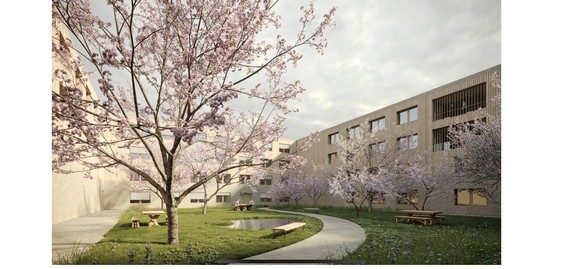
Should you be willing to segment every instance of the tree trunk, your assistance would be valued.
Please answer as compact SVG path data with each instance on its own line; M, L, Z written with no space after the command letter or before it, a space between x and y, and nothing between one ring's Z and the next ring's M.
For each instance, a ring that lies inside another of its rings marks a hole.
M177 244L179 243L178 234L178 219L177 206L175 206L169 203L166 203L167 212L168 220L167 224L168 226L167 230L168 234L168 244L172 245L173 244Z
M204 215L206 215L207 211L207 206L208 200L205 199L203 204L202 213Z

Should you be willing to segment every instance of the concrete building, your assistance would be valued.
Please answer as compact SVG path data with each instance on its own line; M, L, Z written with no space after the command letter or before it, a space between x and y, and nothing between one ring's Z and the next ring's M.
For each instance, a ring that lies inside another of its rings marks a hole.
M500 89L492 86L491 80L495 73L501 77L501 64L418 95L320 131L318 139L311 148L298 154L303 156L312 164L324 164L333 165L337 152L334 142L338 140L341 134L344 138L361 123L365 121L369 122L370 129L366 132L378 131L385 132L391 141L382 140L377 142L392 143L434 157L440 157L450 150L450 142L447 136L448 132L448 127L455 124L469 121L475 118L474 111L480 108L484 108L487 114L496 115L500 113L491 102L491 98L501 93ZM451 186L448 195L444 198L429 202L428 208L454 214L459 214L493 216L500 216L500 204L488 201L479 195L478 187L460 184ZM400 203L396 200L391 201L387 200L379 202L375 207L397 209L410 209L411 205ZM327 195L320 200L320 204L339 206L353 206L344 200ZM500 201L500 190L495 193L496 201ZM300 143L304 138L295 143Z
M346 134L363 121L369 121L371 130L389 133L402 133L402 136L394 137L392 142L405 144L409 149L437 156L445 154L451 148L446 134L448 126L471 120L476 109L482 107L489 113L500 113L493 109L490 99L500 91L491 86L491 78L494 73L501 74L501 65L483 71L345 122L321 131L319 135L319 141L306 151L298 153L312 164L333 164L334 155L337 151L333 142L339 138L339 134ZM162 205L155 193L146 189L139 191L127 187L127 182L132 181L129 173L120 170L111 172L103 169L99 169L90 172L92 179L85 178L84 172L65 174L52 173L52 184L53 224L105 209L124 209L132 205L143 205L147 207L158 208ZM233 205L236 201L246 203L252 200L257 204L271 205L278 203L268 196L269 187L278 179L271 173L267 173L256 179L258 185L252 188L240 183L253 175L242 169L237 168L225 173L215 182L207 183L207 189L217 190L217 182L221 188L216 192L210 190L209 194L215 194L208 202L209 206ZM432 201L429 205L430 209L441 210L447 213L477 215L500 216L500 205L488 202L480 197L475 187L466 185L450 186L450 195L442 199ZM88 80L82 80L82 67L68 63L58 62L53 59L53 70L64 70L78 88L83 89L86 100L97 99L96 93ZM262 163L278 159L294 151L302 140L281 139L272 143L272 147L258 161ZM179 207L202 207L204 196L204 188L199 188L190 193L189 198L182 201ZM326 194L318 204L340 206L352 206L344 200ZM63 49L68 49L65 40L69 37L64 29L53 30L53 37ZM379 202L376 207L397 209L410 208L410 205L387 200ZM64 86L53 80L52 91L63 94ZM73 163L68 166L81 169L80 165ZM281 165L285 162L275 162L270 165ZM249 161L240 156L239 161ZM70 53L76 54L71 48Z
M83 167L78 163L69 163L66 168L79 172L66 174L52 173L52 224L58 223L84 215L98 211L109 209L122 209L124 205L118 198L123 191L120 187L122 182L120 176L103 169L97 169L89 172L87 177ZM73 62L57 61L53 56L52 66L53 72L59 70L58 74L70 78L70 83L80 89L84 100L93 100L97 99L96 93L90 82L83 77L83 66L77 64ZM72 54L73 58L78 57L76 51L68 46L66 40L69 39L68 31L61 26L57 29L53 30L52 37L55 41L56 49L65 50ZM52 91L59 94L67 94L65 86L53 78ZM58 122L53 122L53 124L63 124Z

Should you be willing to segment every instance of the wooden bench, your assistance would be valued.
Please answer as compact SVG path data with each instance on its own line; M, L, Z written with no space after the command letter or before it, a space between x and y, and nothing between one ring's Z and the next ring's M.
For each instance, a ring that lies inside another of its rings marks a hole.
M290 231L294 230L300 227L302 227L307 223L299 222L293 222L295 223L291 223L284 225L272 228L274 234L275 231L283 231L285 235L288 231Z
M132 217L131 221L132 223L132 228L136 228L140 227L140 219L137 217Z
M303 210L308 211L314 211L319 213L319 208L303 208Z
M438 216L434 218L436 219L434 220L437 220L440 224L444 224L445 218L446 217Z
M433 224L431 223L431 219L430 217L414 216L395 216L396 223L398 223L404 221L410 222L411 221L417 221L426 225Z

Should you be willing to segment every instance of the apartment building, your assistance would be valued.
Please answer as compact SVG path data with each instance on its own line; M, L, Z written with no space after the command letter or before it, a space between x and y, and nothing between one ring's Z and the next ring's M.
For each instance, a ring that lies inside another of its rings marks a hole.
M87 177L84 167L79 163L68 163L66 168L73 171L78 171L73 173L52 173L52 223L55 224L87 214L106 209L123 208L123 203L118 198L124 191L121 184L122 180L118 175L104 169L96 169L89 172ZM63 76L70 80L71 85L81 90L83 100L94 100L98 98L94 89L90 81L86 80L83 74L83 66L77 64L72 62L58 61L53 57L52 64L53 73L58 70L58 75ZM76 51L68 46L66 40L70 38L68 32L63 26L59 24L57 29L53 29L52 36L56 49L64 50L72 54L73 58L79 57ZM60 95L64 95L68 94L65 86L57 80L53 78L52 87L52 91ZM58 125L63 123L56 122L52 122Z
M256 204L260 204L269 205L274 203L268 193L269 188L276 179L277 181L277 175L272 171L273 169L286 164L285 156L289 155L291 146L294 140L282 138L271 143L264 154L258 158L251 159L243 154L237 155L232 165L235 166L237 162L245 165L256 164L262 172L257 173L255 169L243 167L231 169L208 181L205 185L197 188L189 194L187 199L183 200L179 206L181 208L197 208L203 206L206 199L207 201L207 206L228 206L233 205L237 200L240 203L248 203L252 200ZM147 187L148 184L144 182L141 187L133 188L126 188L127 194L123 196L125 200L126 206L135 205L142 205L148 207L161 207L161 200L152 189ZM139 158L139 154L144 154L149 159L149 155L143 153L142 149L134 147L130 149L132 157ZM132 175L128 173L126 176L126 182L132 180ZM189 182L185 184L195 183L196 178ZM249 181L254 184L244 184Z
M404 149L426 154L435 160L452 150L448 135L448 127L458 123L466 122L472 120L476 117L475 112L478 108L483 108L488 115L496 115L500 113L492 103L491 98L501 93L500 89L493 86L492 81L494 74L501 75L501 64L485 70L375 111L358 117L321 131L318 139L311 148L299 153L307 159L309 164L319 164L334 165L337 157L337 148L335 144L341 137L354 136L358 131L359 125L363 122L368 122L369 129L364 132L384 132L390 141L382 140L377 141L377 146L385 146L389 143L396 144L399 149ZM427 209L439 210L452 214L480 215L489 216L500 216L500 204L488 201L480 194L482 189L465 184L452 185L444 198L430 200ZM397 199L376 201L375 207L397 209L410 209L411 205ZM353 206L346 201L326 194L321 200L319 204L339 206ZM494 194L496 201L500 201L500 190ZM422 192L414 195L422 196ZM304 138L295 143L300 143Z

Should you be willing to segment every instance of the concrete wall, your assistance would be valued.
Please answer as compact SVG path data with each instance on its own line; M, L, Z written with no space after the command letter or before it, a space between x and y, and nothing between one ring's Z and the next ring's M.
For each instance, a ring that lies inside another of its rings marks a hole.
M328 142L328 135L338 132L345 138L347 129L364 122L374 120L382 117L386 118L386 129L380 131L383 138L379 138L377 142L385 140L387 144L396 144L398 137L409 134L418 134L418 147L411 150L421 154L428 154L433 160L443 156L446 152L433 152L432 138L432 130L473 119L475 111L454 117L433 121L433 100L478 84L485 82L487 99L486 112L492 114L497 114L501 112L495 110L495 106L491 103L490 99L499 93L499 89L492 87L491 80L495 72L501 77L501 66L499 65L488 69L394 104L370 113L358 117L321 131L317 142L310 148L300 154L308 159L310 164L327 164L328 154L337 152L336 146ZM450 186L444 198L428 200L427 209L441 210L449 214L458 214L492 216L501 216L501 205L490 202L485 206L455 206L454 188L471 188L475 186L460 185ZM418 119L401 125L398 124L398 112L415 106L418 107ZM327 195L320 200L321 205L346 206L354 206L340 199ZM411 209L412 205L402 205L393 200L386 200L384 204L377 204L373 207L396 209ZM495 194L497 201L500 201L500 191ZM306 205L311 203L307 198L301 202ZM296 143L301 143L301 139ZM422 196L421 189L419 195Z

